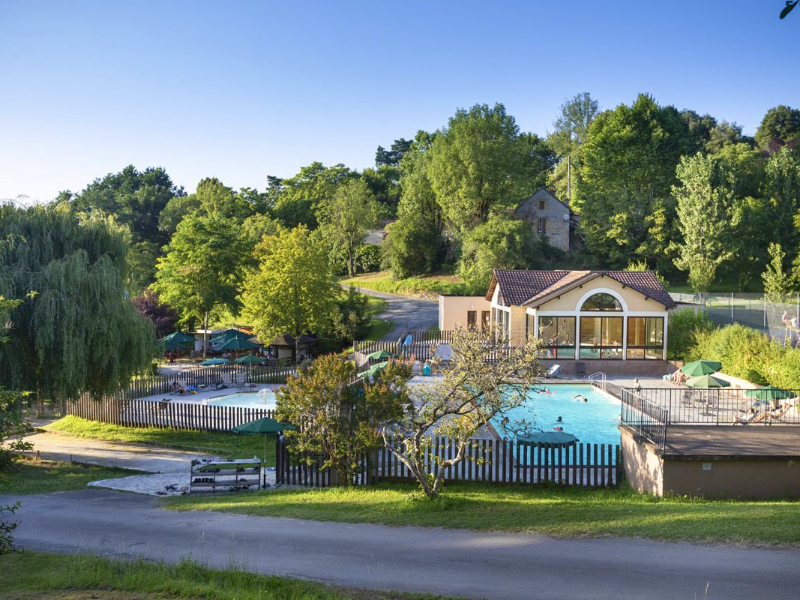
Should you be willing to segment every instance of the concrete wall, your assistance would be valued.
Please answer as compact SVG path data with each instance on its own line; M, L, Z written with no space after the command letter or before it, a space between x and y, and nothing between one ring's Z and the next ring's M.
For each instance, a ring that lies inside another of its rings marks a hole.
M621 446L626 477L632 488L640 492L659 496L663 496L663 461L656 453L649 450L645 444L636 441L632 432L624 427L620 427L621 433Z
M484 296L447 296L439 295L439 329L443 331L467 327L467 312L473 310L477 312L477 323L479 327L481 325L482 311L491 312L491 303L486 300Z
M730 388L735 389L754 389L760 387L752 382L726 374L722 372L714 373L714 377L730 382Z
M541 359L541 364L546 369L553 365L558 364L561 368L561 374L567 376L576 374L576 363L581 362L585 364L587 375L597 372L602 372L608 375L623 375L661 377L666 374L672 374L676 367L667 361L657 360L625 360L603 359L586 360L558 359Z
M758 459L724 459L711 461L707 459L687 460L664 460L664 491L669 493L717 498L767 499L784 498L800 498L800 457L770 460Z
M800 457L751 458L722 456L708 457L661 457L651 445L635 439L633 433L625 427L620 427L623 462L626 476L632 487L640 492L661 496L665 494L687 495L725 499L755 499L800 498Z
M568 251L570 246L569 209L546 190L542 188L520 204L515 211L517 218L527 221L538 236L538 220L542 218L546 219L546 226L545 235L549 244L564 251ZM540 209L540 201L544 201L544 210Z

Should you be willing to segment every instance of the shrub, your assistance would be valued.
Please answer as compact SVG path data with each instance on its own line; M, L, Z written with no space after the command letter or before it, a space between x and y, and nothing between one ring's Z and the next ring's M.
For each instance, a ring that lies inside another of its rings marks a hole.
M770 370L769 382L774 386L790 389L800 389L800 349L790 349L784 351L782 358L778 362L774 364Z
M696 336L713 330L714 326L702 311L696 313L692 308L686 308L670 314L668 324L668 344L667 355L669 360L687 360L697 342Z
M699 336L695 351L700 350L704 359L721 361L724 373L759 384L769 384L770 376L783 357L783 350L780 345L770 339L764 334L739 324L733 324Z
M355 255L356 273L368 273L380 271L381 266L382 254L381 247L377 245L363 245L357 248Z
M1 519L5 513L14 514L21 504L17 503L9 506L0 506L0 555L6 554L14 550L13 541L13 531L17 528L17 523L5 519Z

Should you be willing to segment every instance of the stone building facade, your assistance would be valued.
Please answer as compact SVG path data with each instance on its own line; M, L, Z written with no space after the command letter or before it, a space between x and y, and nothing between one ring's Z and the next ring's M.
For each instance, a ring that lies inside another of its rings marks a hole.
M545 188L540 188L531 196L520 203L515 212L517 218L527 221L537 235L545 236L549 244L564 251L568 251L571 247L571 239L574 235L574 229L576 217L567 205L560 201L549 191Z

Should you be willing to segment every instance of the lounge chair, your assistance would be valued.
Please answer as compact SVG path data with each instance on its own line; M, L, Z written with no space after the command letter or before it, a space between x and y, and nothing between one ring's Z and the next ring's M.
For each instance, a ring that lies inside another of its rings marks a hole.
M558 376L560 372L560 365L556 364L555 364L548 369L545 375L546 378L558 378Z

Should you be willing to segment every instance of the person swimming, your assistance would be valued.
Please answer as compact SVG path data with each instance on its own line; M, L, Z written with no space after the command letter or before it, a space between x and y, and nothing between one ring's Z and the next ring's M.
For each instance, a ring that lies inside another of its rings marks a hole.
M563 428L561 427L556 426L556 427L552 428L556 431L560 431L559 432L563 431Z
M557 423L561 423L563 422L562 417L563 416L559 416L558 415L556 423L557 421Z
M580 394L573 396L573 399L581 401L585 403L588 402L588 399L582 395Z

